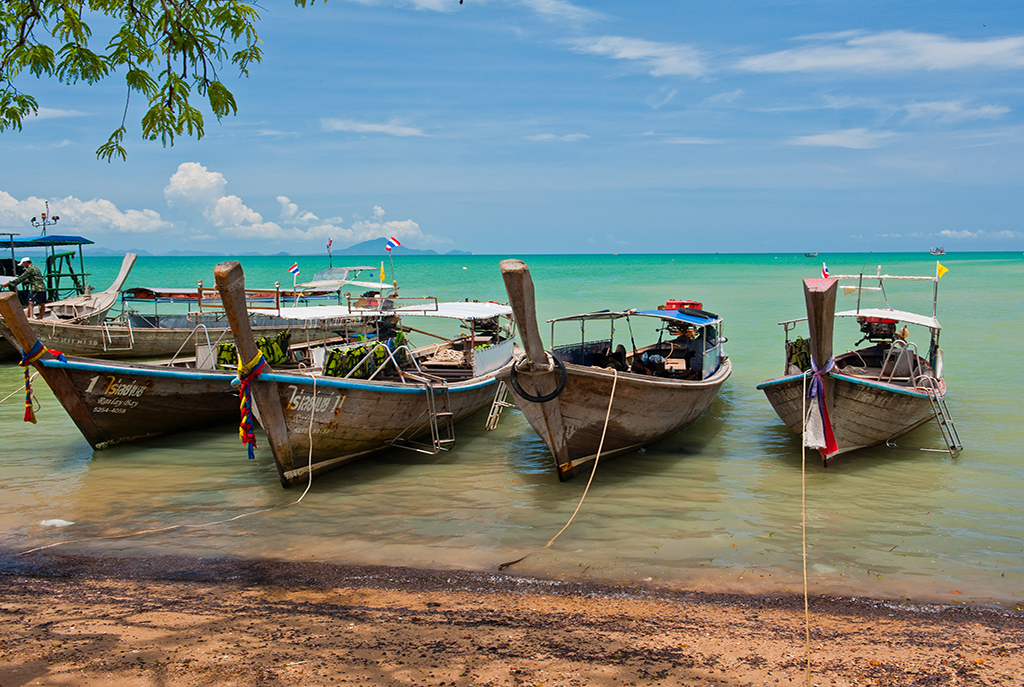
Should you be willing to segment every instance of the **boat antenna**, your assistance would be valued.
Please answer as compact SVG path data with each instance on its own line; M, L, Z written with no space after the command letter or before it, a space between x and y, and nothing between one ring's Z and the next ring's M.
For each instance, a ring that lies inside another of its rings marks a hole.
M871 255L871 250L866 257L859 274L858 287L857 312L859 314L860 309L861 305L861 299L863 291L862 287L863 277L864 270L866 269L866 265Z
M631 312L635 312L632 309L628 311L627 310L625 315L630 333L630 337L633 349L634 358L637 352L637 349L631 325L631 321L629 316Z
M890 310L892 307L888 301L887 294L884 287L884 281L881 275L881 267L879 264L877 271L879 285L886 305Z

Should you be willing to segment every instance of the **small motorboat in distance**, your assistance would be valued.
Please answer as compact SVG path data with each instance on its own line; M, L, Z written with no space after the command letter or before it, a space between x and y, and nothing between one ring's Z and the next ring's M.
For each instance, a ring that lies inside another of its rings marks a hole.
M938 256L945 255L946 250L942 247L935 247L930 249L929 254Z
M941 450L954 456L963 448L946 404L942 352L939 346L940 325L935 316L938 281L945 268L938 264L935 277L906 277L878 274L872 277L858 275L802 280L808 317L780 322L785 331L785 375L758 384L784 423L803 440L804 446L818 449L825 466L841 454L882 443L893 445L893 440L935 417L947 448L918 450ZM934 282L933 311L930 316L884 307L862 307L863 292L876 292L887 298L882 284L889 279ZM870 344L833 356L834 323L854 318L863 337L853 345ZM839 280L856 280L856 284L844 285L844 292L857 294L857 309L835 313L836 296ZM920 353L907 324L924 330L929 337L928 350ZM799 323L808 322L809 337L789 338ZM864 279L877 280L877 286L863 286Z
M594 461L628 454L676 433L697 419L711 404L733 368L723 350L722 318L702 310L702 304L691 301L669 301L657 310L593 312L552 320L552 346L549 354L543 347L536 318L533 282L526 264L518 260L503 260L500 267L526 354L500 376L511 385L516 404L552 453L559 478L564 481L593 466ZM554 346L554 323L568 323L580 330L579 343ZM656 326L657 342L636 348L633 333L644 324ZM629 337L630 349L615 339L616 324L620 324L620 341ZM586 328L602 332L587 338Z

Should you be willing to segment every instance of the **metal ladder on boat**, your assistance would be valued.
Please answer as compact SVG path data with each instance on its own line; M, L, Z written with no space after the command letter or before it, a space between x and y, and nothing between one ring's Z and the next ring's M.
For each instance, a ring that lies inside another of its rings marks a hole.
M430 443L415 441L400 435L387 443L394 446L432 455L451 449L455 442L454 415L451 409L449 387L446 380L432 375L405 372L404 376L424 384L425 392L427 422L430 430Z
M132 350L134 347L134 332L129 318L125 319L127 330L127 334L118 334L112 333L106 321L102 323L103 328L102 339L104 352L113 351ZM124 345L115 345L123 342L114 340L119 338L123 340Z
M500 420L503 409L508 408L515 407L515 403L509 402L509 392L507 386L503 380L498 380L494 398L486 421L485 428L486 431L492 431L496 428Z
M951 457L955 457L963 449L963 445L946 403L944 396L939 393L933 378L925 377L921 381L928 380L926 387L933 412L943 438Z

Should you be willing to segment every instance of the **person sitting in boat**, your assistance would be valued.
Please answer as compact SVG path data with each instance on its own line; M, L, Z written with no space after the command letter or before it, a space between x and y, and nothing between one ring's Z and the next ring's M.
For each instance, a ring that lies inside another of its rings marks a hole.
M683 356L688 368L682 373L683 379L695 379L699 380L703 378L704 352L715 347L716 333L712 327L706 327L703 338L697 327L690 326L684 333L683 338L685 340Z
M39 305L39 320L44 317L46 309L46 285L41 271L32 264L31 258L26 256L22 258L19 264L23 269L22 274L6 283L10 291L16 291L17 284L26 283L29 291L29 298L26 310L26 317L31 318L32 303Z

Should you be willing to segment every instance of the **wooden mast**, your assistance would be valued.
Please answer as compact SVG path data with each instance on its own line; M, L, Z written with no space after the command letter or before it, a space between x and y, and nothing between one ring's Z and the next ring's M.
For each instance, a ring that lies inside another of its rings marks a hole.
M500 266L506 289L528 362L518 378L520 384L526 392L536 396L541 396L554 392L560 378L555 370L543 375L541 371L549 369L547 354L544 349L537 322L534 286L528 267L523 261L516 259L501 260ZM555 399L539 404L542 412L547 441L552 451L557 466L568 459L568 451L559 400Z
M252 334L245 297L244 276L240 263L235 260L218 264L215 269L215 280L234 337L239 358L245 364L255 358L259 352ZM286 487L291 486L284 473L294 469L294 458L276 382L261 381L257 379L251 386L254 400L258 407L261 423L267 435L277 462L281 483ZM268 364L264 369L265 374L272 371Z
M91 414L63 369L46 367L41 364L41 360L56 358L47 350L41 355L41 359L33 364L78 427L90 445L95 447L105 442L106 438L94 421ZM0 314L23 351L30 351L39 342L27 319L16 294L8 293L0 297Z

